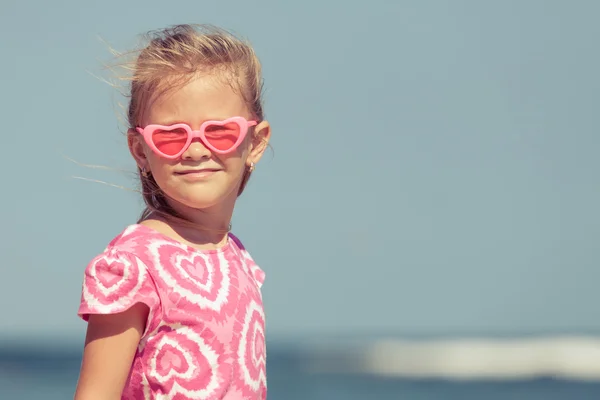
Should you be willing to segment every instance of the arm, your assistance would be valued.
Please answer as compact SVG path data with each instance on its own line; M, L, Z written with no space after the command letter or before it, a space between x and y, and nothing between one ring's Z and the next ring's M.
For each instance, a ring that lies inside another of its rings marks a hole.
M82 363L79 379L74 400L119 400L130 371L133 358L144 330L149 311L148 306L142 303L137 303L125 311L114 314L90 314L89 318Z

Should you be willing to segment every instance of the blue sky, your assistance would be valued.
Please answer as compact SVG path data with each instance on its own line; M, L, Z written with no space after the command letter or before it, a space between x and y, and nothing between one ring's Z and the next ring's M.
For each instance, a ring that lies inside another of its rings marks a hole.
M264 290L268 334L272 339L336 333L346 334L392 332L400 334L514 333L600 330L598 315L600 270L600 168L598 122L600 83L599 23L600 3L591 1L390 1L216 2L180 1L171 3L146 1L56 2L3 0L0 15L1 86L0 109L4 119L3 190L0 207L4 230L0 248L2 260L0 337L81 338L85 325L76 318L83 268L126 225L135 221L143 203L137 193L71 178L78 175L136 189L134 162L129 157L119 118L119 93L92 75L107 76L100 65L112 59L100 37L120 51L136 45L136 35L177 23L211 23L233 30L252 40L263 63L266 86L266 113L273 126L273 150L259 165L234 217L234 229L268 275ZM66 160L65 155L83 163L105 165L114 170L89 169Z

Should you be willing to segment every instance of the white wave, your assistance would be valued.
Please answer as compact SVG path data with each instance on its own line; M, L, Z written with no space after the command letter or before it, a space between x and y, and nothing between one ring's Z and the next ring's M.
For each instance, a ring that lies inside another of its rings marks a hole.
M460 380L513 380L550 377L574 380L600 381L600 337L564 336L562 337L503 339L470 338L433 340L403 340L399 339L377 340L365 345L332 352L332 345L313 347L313 354L318 354L310 364L309 368L316 372L351 372L403 378L426 378Z

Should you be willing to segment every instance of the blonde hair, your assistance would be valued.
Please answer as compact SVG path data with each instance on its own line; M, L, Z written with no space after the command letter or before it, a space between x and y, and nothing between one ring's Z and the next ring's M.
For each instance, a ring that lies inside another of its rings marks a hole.
M252 47L246 42L236 37L232 33L210 25L193 25L183 24L156 31L148 32L145 36L148 43L139 53L131 68L132 72L129 95L129 104L127 108L127 120L130 130L141 125L144 115L150 103L167 92L183 85L201 73L215 74L224 79L243 97L254 119L261 122L264 118L262 94L263 88L261 65ZM168 204L166 197L152 176L138 168L143 197L146 207L140 217L140 221L146 219L153 212L168 218L183 219ZM243 191L253 171L246 167L238 192L238 197Z

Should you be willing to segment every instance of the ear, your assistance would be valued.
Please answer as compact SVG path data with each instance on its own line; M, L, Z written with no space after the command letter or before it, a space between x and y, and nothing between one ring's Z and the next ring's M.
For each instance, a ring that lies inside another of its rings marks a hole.
M252 163L257 164L262 157L265 151L268 146L271 135L271 129L270 125L268 121L262 121L255 127L254 132L252 136L249 153L246 161L249 166L251 162Z
M127 133L127 140L129 149L131 154L135 160L137 165L141 169L148 168L148 163L145 146L144 140L142 135L137 132L133 129L129 129Z

